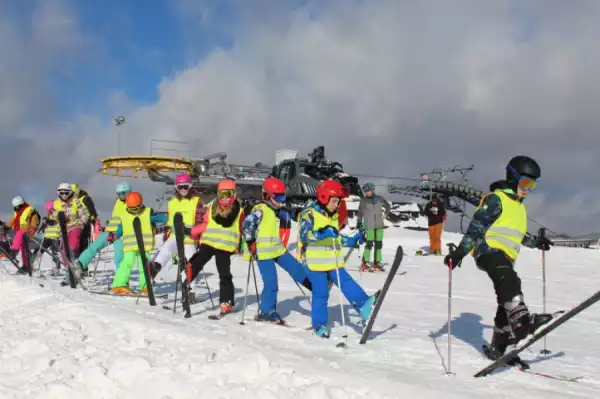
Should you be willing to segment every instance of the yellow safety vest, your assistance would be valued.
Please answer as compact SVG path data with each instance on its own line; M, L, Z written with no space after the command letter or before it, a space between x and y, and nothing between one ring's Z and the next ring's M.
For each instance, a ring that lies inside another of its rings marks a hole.
M60 227L59 222L52 218L52 219L56 222L54 226L46 225L46 227L44 231L44 238L49 238L58 239L60 236Z
M107 226L104 231L111 232L116 232L121 221L121 215L126 212L126 204L124 200L117 199L114 205L112 212L111 218L108 222Z
M194 227L195 221L196 211L200 198L196 196L191 198L184 198L180 199L176 197L171 198L168 204L168 213L169 215L168 226L173 228L174 218L176 212L182 213L184 226L190 228ZM188 236L186 236L183 243L189 244L193 244L195 241Z
M323 272L333 270L344 267L344 262L341 241L341 236L336 238L328 238L318 241L309 241L304 249L303 254L305 262L310 270ZM309 212L311 212L313 217L313 232L330 226L338 230L339 224L337 213L331 218L311 208L303 212L307 212L301 217L309 217Z
M225 227L217 223L212 217L212 207L213 203L211 202L208 206L208 222L205 230L200 240L200 244L204 244L220 250L232 253L236 252L238 248L241 234L239 224L242 211L241 206L235 220L231 226Z
M262 217L257 232L256 241L257 259L260 260L274 259L286 253L286 250L280 237L279 230L279 220L276 214L268 205L261 203L253 207L252 211L258 208L262 211ZM249 260L251 255L246 247L244 249L244 259Z
M502 208L502 213L494 223L488 229L485 235L486 242L489 247L501 250L510 258L514 261L518 257L523 239L527 231L527 216L526 209L523 203L512 199L502 190L495 190L494 193L500 199Z
M145 208L139 215L134 215L128 212L124 212L120 217L122 225L123 233L122 237L123 241L123 252L138 252L139 250L133 226L133 222L136 216L140 217L140 220L145 252L150 252L154 247L154 236L152 231L151 216L151 208Z
M72 202L73 200L73 205L71 208L71 213L72 215L76 215L78 211L78 205L79 201L78 198L73 197ZM62 211L63 209L62 201L58 199L57 198L54 202L54 210L58 215L58 212Z
M33 212L34 208L30 206L28 206L23 212L21 215L20 219L20 223L19 227L20 229L27 228L28 226L29 219ZM17 220L14 218L16 218L17 212L13 212L13 220Z

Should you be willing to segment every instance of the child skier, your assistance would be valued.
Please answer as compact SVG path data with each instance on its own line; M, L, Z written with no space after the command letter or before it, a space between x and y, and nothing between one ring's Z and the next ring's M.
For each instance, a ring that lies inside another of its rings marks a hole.
M54 261L57 270L61 269L59 260L60 254L60 227L57 219L53 217L54 211L54 200L50 200L45 203L45 210L47 215L43 220L39 230L43 230L43 238L41 246L44 250L49 251Z
M339 223L337 210L344 195L343 187L338 181L328 180L319 184L317 188L317 200L301 213L300 220L300 237L303 244L302 255L306 266L307 274L312 284L312 325L314 333L320 337L329 338L330 332L328 325L328 318L327 307L329 295L329 282L333 281L356 310L365 322L370 316L378 293L369 297L344 268L341 238L339 234ZM348 244L354 247L356 238L352 238Z
M237 252L240 244L242 223L244 218L242 206L237 199L236 185L233 180L226 179L219 182L217 189L217 198L209 203L201 224L194 226L191 233L192 238L200 238L198 251L189 260L191 271L189 278L190 283L194 280L209 260L214 256L220 282L220 314L230 313L234 304L234 287L230 268L231 264L231 256Z
M122 236L124 256L120 266L116 272L113 281L111 291L118 295L130 295L129 281L133 266L137 262L139 274L139 285L142 295L147 295L147 283L145 277L143 268L148 265L143 265L133 226L133 222L136 216L140 219L146 257L148 259L150 252L154 247L155 241L153 232L153 228L158 224L167 222L166 216L162 214L156 213L150 208L144 206L141 194L137 192L130 192L127 197L126 202L126 212L120 215L121 222L115 234L116 238Z
M274 177L269 177L263 182L262 191L262 202L253 207L252 211L243 222L243 232L248 252L244 255L246 259L250 259L250 255L256 259L263 282L263 287L260 304L260 312L256 317L256 321L269 321L278 322L282 320L276 309L278 286L277 272L275 267L276 263L289 273L296 282L311 290L312 286L305 273L301 264L286 250L281 239L279 230L280 222L277 215L286 199L286 187L284 182Z
M522 244L528 247L549 250L552 243L549 239L533 237L527 234L527 213L523 202L530 192L534 190L541 175L541 170L537 162L527 156L517 156L510 160L506 168L506 180L493 183L490 187L491 193L485 196L476 210L467 231L456 250L445 256L444 263L455 268L468 253L472 251L477 267L488 274L493 283L498 303L494 323L494 329L490 349L490 357L495 360L504 354L508 345L515 344L544 324L551 320L551 314L530 314L525 302L521 288L521 281L514 268ZM517 356L511 363L521 362Z
M31 266L31 253L29 252L27 240L36 233L39 223L39 215L35 209L31 206L20 196L17 196L12 199L12 203L14 214L6 226L14 230L14 235L10 250L20 252L23 264L22 271L28 271Z

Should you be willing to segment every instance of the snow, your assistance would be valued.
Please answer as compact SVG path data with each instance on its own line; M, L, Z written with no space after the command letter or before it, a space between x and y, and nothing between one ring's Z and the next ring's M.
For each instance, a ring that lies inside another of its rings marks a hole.
M506 368L482 379L472 375L490 362L479 352L483 342L490 339L496 305L491 282L469 257L453 275L452 370L456 375L444 375L448 364L447 337L448 274L441 257L415 257L414 251L427 243L427 233L399 228L388 228L384 240L384 259L390 262L398 243L404 246L406 257L391 287L368 344L360 345L356 313L344 302L348 331L348 350L334 347L343 334L336 287L332 289L328 314L333 327L331 340L315 338L310 331L310 306L291 279L280 270L279 311L290 324L289 328L247 321L245 325L238 324L241 312L217 322L206 319L213 310L205 288L199 285L193 290L207 300L192 306L192 319L184 319L180 310L175 315L159 305L172 302L174 298L158 299L159 306L150 307L146 298L117 298L59 286L59 279L9 275L15 270L6 260L0 268L0 398L144 398L148 399L221 398L308 398L312 399L371 398L566 398L598 398L600 379L596 377L599 354L600 305L594 305L547 336L547 346L553 353L545 358L539 354L544 342L536 343L521 355L526 360L533 360L532 371L583 378L577 382L557 381ZM596 292L600 278L597 250L554 248L546 255L548 310L568 309ZM532 312L542 310L541 259L538 251L524 249L518 264L526 300ZM381 287L385 274L368 274L356 272L359 261L358 253L351 254L348 269L369 294ZM247 264L238 256L232 263L238 305L243 304ZM100 286L109 284L112 271L110 251L102 256L94 284ZM157 292L173 291L174 270L172 266L160 274L163 281L157 281ZM218 278L212 260L205 269L214 296L218 297ZM251 287L246 318L250 320L256 310L256 295ZM458 242L461 236L445 232L444 242ZM42 263L44 275L51 266L47 258Z

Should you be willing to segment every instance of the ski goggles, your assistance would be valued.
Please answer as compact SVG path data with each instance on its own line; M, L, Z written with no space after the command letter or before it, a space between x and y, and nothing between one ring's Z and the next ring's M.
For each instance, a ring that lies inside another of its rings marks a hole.
M235 190L226 189L224 190L220 190L218 193L218 194L219 199L226 200L224 199L229 199L235 196L236 192Z
M286 201L286 194L276 194L272 197L274 201L281 203Z
M57 190L58 195L61 196L68 196L72 194L74 192L71 190Z
M508 168L514 176L518 178L518 182L517 187L522 190L526 191L531 192L535 191L537 184L536 180L529 177L520 175L517 171L513 168L509 166Z
M185 183L181 184L176 185L176 189L179 191L186 191L190 190L191 186L191 184Z
M120 192L116 192L117 197L122 198L127 196L128 194L128 192L126 191L118 191Z
M143 205L138 205L140 206L132 207L128 207L126 208L127 212L131 213L132 214L139 214L143 207Z

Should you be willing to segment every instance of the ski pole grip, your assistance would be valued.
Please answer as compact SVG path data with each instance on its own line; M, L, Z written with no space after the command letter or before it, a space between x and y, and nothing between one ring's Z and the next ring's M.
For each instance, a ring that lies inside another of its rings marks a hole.
M542 227L538 230L538 236L541 240L541 238L546 238L546 228Z

